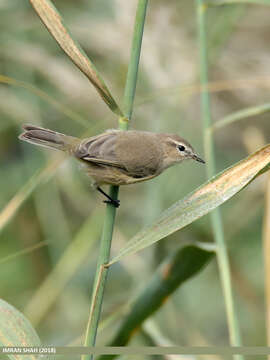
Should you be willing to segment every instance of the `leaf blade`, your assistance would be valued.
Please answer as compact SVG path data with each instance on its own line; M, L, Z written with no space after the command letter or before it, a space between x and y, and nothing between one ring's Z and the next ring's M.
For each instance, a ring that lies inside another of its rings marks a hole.
M159 216L159 218L150 225L140 231L132 238L127 243L118 254L110 261L109 265L119 261L122 257L140 250L148 246L177 231L201 217L205 215L232 197L246 186L259 175L263 173L269 169L270 159L270 145L267 145L255 153L236 164L218 175L181 200L177 202Z
M165 302L181 285L195 276L204 268L214 255L214 252L206 251L193 244L184 246L182 246L172 255L168 256L155 272L143 290L138 295L130 307L122 323L115 334L113 339L108 346L126 346L134 335L140 328L145 320L151 317L154 313L160 309ZM113 359L118 355L103 355L98 358L98 360L109 360Z
M50 0L29 0L34 9L50 33L54 38L65 53L73 62L87 77L96 89L103 100L114 113L123 117L123 114L104 82L94 65L80 46L73 38L64 24L62 18L57 10Z

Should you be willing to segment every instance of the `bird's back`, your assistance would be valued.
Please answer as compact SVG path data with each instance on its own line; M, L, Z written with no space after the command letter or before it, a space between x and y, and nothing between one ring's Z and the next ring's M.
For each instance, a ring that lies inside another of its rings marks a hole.
M82 156L94 159L104 161L103 165L106 165L106 160L112 166L118 167L118 170L135 178L141 178L152 175L157 174L159 169L162 158L162 148L159 143L158 138L152 133L147 132L130 130L128 131L110 130L98 136L84 140L74 155L82 158Z

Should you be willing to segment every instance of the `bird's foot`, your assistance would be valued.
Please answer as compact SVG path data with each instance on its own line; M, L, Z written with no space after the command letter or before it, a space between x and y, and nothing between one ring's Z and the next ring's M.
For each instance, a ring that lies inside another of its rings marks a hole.
M117 208L120 206L120 200L108 199L110 200L105 200L102 202L113 205L116 209Z
M110 204L114 206L116 208L118 208L120 204L120 201L118 200L113 199L98 186L97 189L97 190L105 196L108 200L105 200L104 203Z

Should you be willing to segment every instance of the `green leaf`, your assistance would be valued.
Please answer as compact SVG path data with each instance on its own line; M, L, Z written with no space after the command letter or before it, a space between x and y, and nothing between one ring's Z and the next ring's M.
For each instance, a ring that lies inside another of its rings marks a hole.
M170 295L172 295L178 287L198 273L210 260L213 256L214 252L206 251L194 245L189 245L180 247L173 255L168 257L155 273L147 285L139 295L132 305L130 310L120 327L117 331L115 336L109 346L125 346L139 329L144 321L148 318L163 305ZM100 360L109 360L115 358L117 355L104 355L98 358Z
M96 89L104 101L113 112L118 115L123 116L121 111L94 65L79 45L72 37L65 25L59 13L51 2L50 0L29 0L35 10L48 30L62 49L79 69L84 73Z
M53 305L57 298L63 291L67 283L77 270L80 265L89 257L89 253L99 236L101 222L103 219L101 210L104 210L100 207L95 213L90 215L80 227L72 242L66 247L59 259L50 273L36 291L24 310L25 314L31 319L32 323L36 326L43 320L49 308Z
M25 347L32 346L41 346L41 342L37 334L32 326L28 320L24 316L24 315L15 308L0 298L0 346L8 346L12 347L21 346ZM34 360L38 359L38 355L30 354L25 355L21 355L9 354L8 357L12 360Z
M53 97L48 94L40 89L31 84L27 82L21 81L14 78L10 77L0 74L0 83L7 84L25 89L26 90L35 95L46 102L50 105L57 109L60 112L72 120L80 124L86 128L88 129L89 127L89 122L77 113L67 107L67 105L62 104ZM21 121L20 119L17 120Z
M48 161L47 166L37 171L20 189L0 212L0 234L3 229L9 222L16 213L20 207L28 198L32 193L38 184L39 184L47 178L49 178L53 174L64 158L62 156L58 156L52 161Z
M235 122L240 120L249 118L250 117L258 115L263 114L270 111L270 103L249 107L232 113L226 116L212 125L210 130L214 131L217 129L223 128L223 127L231 124Z
M120 251L119 254L114 257L109 264L115 263L125 256L136 252L148 246L177 231L213 210L236 194L246 186L258 176L269 169L270 159L270 145L268 145L230 168L219 174L183 199L178 201L172 206L160 215L158 219L135 235Z

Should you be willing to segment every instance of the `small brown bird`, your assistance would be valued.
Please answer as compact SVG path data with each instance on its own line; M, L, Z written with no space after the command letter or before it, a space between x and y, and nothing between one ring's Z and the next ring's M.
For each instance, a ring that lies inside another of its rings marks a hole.
M84 139L68 136L57 132L32 125L23 126L24 131L18 138L33 144L64 151L73 156L85 164L87 172L93 180L94 187L100 192L108 198L105 202L110 203L116 207L119 207L119 201L113 199L100 188L101 184L122 185L126 185L151 179L159 175L166 169L171 166L181 162L186 159L193 159L202 163L206 163L195 152L190 144L185 140L179 136L174 134L158 133L130 130L126 131L116 130L109 130L99 135Z

